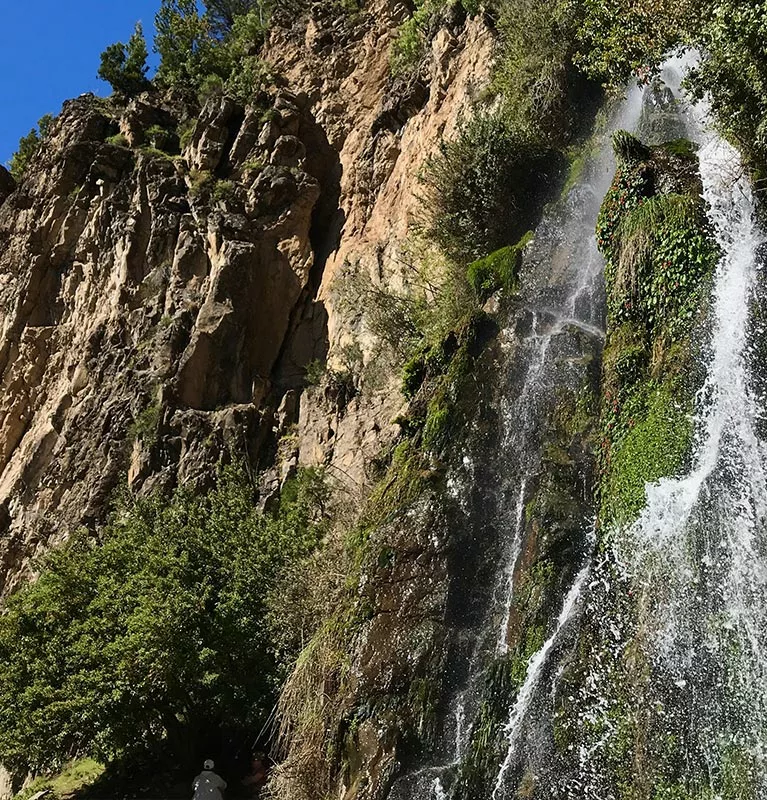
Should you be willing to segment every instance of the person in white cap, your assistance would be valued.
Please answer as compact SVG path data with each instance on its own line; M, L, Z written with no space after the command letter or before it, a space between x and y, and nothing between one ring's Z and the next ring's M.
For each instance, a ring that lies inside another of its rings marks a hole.
M204 762L202 772L194 779L193 786L194 793L193 800L223 800L222 792L227 786L226 782L217 774L213 771L215 766L213 761L209 759Z

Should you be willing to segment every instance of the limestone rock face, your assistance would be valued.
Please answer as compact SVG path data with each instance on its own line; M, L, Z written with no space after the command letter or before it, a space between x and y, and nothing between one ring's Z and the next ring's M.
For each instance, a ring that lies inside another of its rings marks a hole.
M313 257L310 235L314 210L323 188L317 179L298 168L270 167L267 187L286 185L279 191L254 193L253 186L227 181L228 194L217 189L217 178L201 193L194 192L186 162L105 142L114 123L93 97L67 103L33 169L0 209L0 236L6 244L0 257L0 524L3 528L1 576L9 589L30 557L82 524L95 524L104 518L110 493L127 476L134 489L205 476L217 461L225 440L254 458L263 439L271 434L274 370L309 281ZM239 111L231 100L205 110L193 156L201 166L218 165L229 137L220 133ZM171 117L170 108L138 113L135 104L125 112L136 140L143 122Z
M97 527L104 521L112 492L123 481L136 493L190 481L207 482L223 453L246 458L264 473L264 500L298 464L326 464L340 480L357 486L366 482L365 466L398 432L392 421L402 407L398 375L377 364L379 345L365 325L363 309L351 310L339 300L338 279L343 270L363 271L382 286L405 286L409 278L400 266L402 249L417 211L418 170L441 136L449 133L488 75L493 37L478 18L437 35L427 67L409 81L392 81L387 63L392 33L403 12L386 0L377 1L361 21L329 24L314 18L271 32L265 55L281 68L280 86L245 108L229 97L212 98L202 110L181 156L165 156L156 149L178 141L177 128L189 124L187 110L177 99L148 92L122 109L89 94L66 103L20 186L0 167L0 544L0 591L7 592L28 574L31 559L81 526ZM338 371L352 344L357 354L356 373L379 366L377 381L306 388L306 367L317 360ZM295 447L280 464L273 464L277 440L290 429Z

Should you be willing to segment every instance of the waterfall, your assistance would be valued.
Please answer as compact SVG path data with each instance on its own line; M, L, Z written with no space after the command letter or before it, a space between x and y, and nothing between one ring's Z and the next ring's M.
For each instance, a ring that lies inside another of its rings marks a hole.
M679 478L666 478L646 488L647 505L638 521L619 540L619 557L641 591L652 658L683 695L690 715L690 748L707 764L712 792L721 792L723 763L735 751L748 762L749 779L758 797L767 790L765 735L767 731L767 515L767 451L757 435L758 405L749 387L748 311L757 271L757 255L765 237L755 219L753 198L736 151L716 136L709 135L700 150L700 169L711 221L723 254L717 270L713 295L713 324L707 379L697 399L695 452L688 473Z
M580 176L561 200L549 207L525 252L519 300L499 338L504 355L498 378L499 431L493 459L498 483L484 488L485 515L497 533L496 551L486 544L488 556L493 551L496 569L479 625L468 633L472 645L444 713L440 740L431 755L397 778L389 794L390 800L442 800L453 797L459 769L474 757L470 747L482 703L488 667L510 658L508 641L516 590L515 580L524 552L528 507L544 472L542 449L558 391L565 386L575 390L583 385L590 357L584 358L584 347L598 358L604 339L604 307L603 262L596 245L595 230L600 204L612 180L615 165L610 138L613 131L637 126L642 106L642 91L634 85L605 124ZM576 521L577 537L562 594L557 600L540 648L530 657L521 686L509 700L506 721L501 721L500 734L509 749L499 759L494 796L504 797L506 779L517 768L518 744L524 737L529 714L550 682L553 657L568 634L587 577L593 544L593 516L590 496L583 504L592 510ZM448 476L448 487L464 513L471 519L469 492L476 489L478 460L473 453L464 457L461 469ZM578 562L587 563L579 572Z
M529 661L525 680L519 691L505 729L508 740L507 753L498 773L492 796L492 800L502 795L505 777L514 759L520 728L520 722L525 718L541 677L542 670L546 662L549 653L557 641L560 634L570 620L576 608L576 605L589 572L588 564L579 573L564 602L553 633Z

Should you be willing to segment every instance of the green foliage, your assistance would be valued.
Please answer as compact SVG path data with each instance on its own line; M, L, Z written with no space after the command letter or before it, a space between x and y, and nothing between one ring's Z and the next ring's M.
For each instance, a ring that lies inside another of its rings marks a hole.
M762 42L767 34L767 10L761 0L707 0L589 0L584 3L568 0L581 16L578 32L579 52L575 62L590 75L616 88L622 87L633 73L645 78L653 74L671 49L678 46L693 46L705 53L699 65L691 74L688 83L696 96L708 95L712 110L726 134L737 143L762 174L767 168L767 63Z
M691 410L694 381L689 337L704 308L710 279L720 254L707 220L696 179L688 183L687 193L655 194L655 183L662 173L674 172L678 179L688 174L692 154L688 147L677 146L648 149L632 138L620 137L615 146L621 150L615 180L603 204L598 221L597 240L606 260L605 272L608 304L608 338L604 358L604 387L601 497L603 522L621 526L633 521L643 507L645 483L678 473L688 452L692 435Z
M234 0L206 3L208 10L201 16L195 0L163 0L155 22L156 27L155 48L162 58L157 78L161 85L179 88L196 95L201 103L214 96L228 94L243 103L251 101L257 92L273 83L274 75L271 69L258 55L268 29L270 7L267 2L249 2L245 0Z
M693 429L689 406L679 401L677 388L672 382L661 385L650 382L633 393L629 401L622 406L614 399L606 419L616 418L616 427L627 429L626 435L614 445L611 460L610 478L605 490L603 516L615 524L622 525L635 520L645 503L645 485L662 477L678 475L690 448Z
M612 137L613 148L617 159L621 162L628 164L633 162L644 161L649 157L650 153L649 149L636 137L627 131L623 130L619 130L614 133Z
M655 155L628 134L616 135L615 144L619 154L619 165L614 182L603 204L597 225L597 241L606 258L605 272L608 283L608 309L612 320L618 323L637 319L651 327L662 323L677 339L688 330L700 308L707 277L711 275L718 259L719 252L698 198L688 194L651 195ZM686 152L673 163L678 170L690 153Z
M111 136L107 137L106 142L111 145L125 148L129 147L129 143L127 138L123 133L118 133Z
M482 302L497 291L512 292L516 289L518 282L518 275L522 260L522 254L526 245L533 239L533 232L528 232L516 245L504 247L485 257L469 264L467 271L467 278L478 299Z
M9 166L11 174L17 182L21 181L25 174L30 163L36 156L42 142L46 137L54 120L52 115L46 113L38 122L38 127L31 129L29 133L20 139L18 149L11 158Z
M101 55L101 63L98 73L99 78L109 83L115 92L131 97L145 90L149 85L146 75L148 70L147 59L148 53L141 23L138 22L132 35L127 44L117 43L109 46Z
M503 112L512 124L543 146L561 147L569 143L579 128L578 117L588 111L591 88L571 63L581 14L578 4L565 0L497 0L492 4L496 9L500 46L494 65L491 89L503 104Z
M478 13L479 6L476 0L416 0L414 13L398 27L390 52L390 68L392 76L406 78L414 74L426 55L428 43L439 28L440 19L445 8L453 2L471 16Z
M307 386L316 386L320 384L324 378L327 372L327 366L325 362L319 359L314 359L307 364L305 369L304 376L305 382Z
M180 149L183 151L188 147L192 140L196 128L197 120L193 118L188 118L179 124L177 131L179 139Z
M232 181L226 180L217 180L214 185L212 197L215 202L225 202L230 200L234 197L235 191L235 185Z
M405 397L409 399L415 396L423 383L426 376L426 372L425 353L422 349L409 359L405 364L403 368L402 382L403 384L402 390Z
M252 490L241 469L223 469L215 488L203 495L180 489L169 498L158 495L122 502L98 542L81 533L44 559L38 579L10 598L0 622L0 756L5 764L19 771L57 768L75 753L107 759L161 745L169 755L183 759L212 728L232 735L260 729L270 713L285 662L274 659L266 621L268 596L286 568L313 551L325 531L323 511L328 492L321 473L306 470L284 489L277 512L265 516L255 508Z
M761 0L717 0L704 5L704 10L691 27L691 32L699 34L693 40L703 46L706 54L690 81L697 96L708 95L712 110L725 132L763 174L767 168L767 56L763 45L767 36L767 8Z
M146 446L151 446L156 442L162 413L162 406L158 399L155 399L138 414L129 429L128 434L130 439L140 439Z
M104 765L91 759L86 758L76 760L65 765L60 773L52 776L41 776L34 779L28 786L15 796L13 800L26 800L43 791L48 800L62 800L82 791L96 782L104 772Z
M271 0L204 0L204 4L210 19L210 24L214 35L222 38L232 31L240 18L252 12L262 29L267 25L271 12Z
M580 50L576 62L589 74L615 87L622 87L633 73L646 77L652 73L674 47L686 40L690 25L700 21L701 0L586 0L582 2L572 0L573 4L579 6L582 16L578 34Z
M545 167L543 153L538 143L512 128L502 112L478 114L461 124L455 138L441 143L438 152L427 161L422 176L425 207L430 210L423 226L423 233L451 258L457 261L471 261L516 241L526 228L533 213Z
M443 0L421 0L417 5L413 15L399 27L390 52L390 67L392 75L396 77L406 76L414 71L425 55L429 27L434 17L444 5Z
M161 85L196 91L208 75L218 75L223 78L227 77L227 68L222 48L218 47L212 32L209 17L199 14L196 0L162 0L161 6L155 18L155 49L162 59L156 78Z
M190 195L194 198L200 198L209 194L213 188L216 180L211 172L207 170L198 170L194 169L190 171Z

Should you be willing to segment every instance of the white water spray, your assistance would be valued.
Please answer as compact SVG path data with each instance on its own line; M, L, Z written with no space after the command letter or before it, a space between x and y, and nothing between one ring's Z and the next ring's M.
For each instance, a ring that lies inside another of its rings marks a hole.
M507 754L500 768L492 795L493 800L502 794L506 774L513 763L522 726L537 688L550 651L557 642L563 630L574 613L581 591L589 573L589 564L581 570L566 597L553 632L538 652L533 655L528 663L525 681L519 691L505 728L508 744Z
M732 759L747 764L748 781L759 797L767 790L767 765L762 744L767 727L767 491L767 450L758 435L759 407L749 387L749 309L756 278L758 251L766 239L756 220L752 195L736 150L719 138L709 134L699 153L701 174L710 220L722 252L712 295L713 326L706 380L697 398L694 453L689 471L681 477L663 479L646 487L646 506L638 521L618 537L618 557L642 592L643 625L653 665L685 696L689 710L687 756L706 764L712 796L718 795Z

